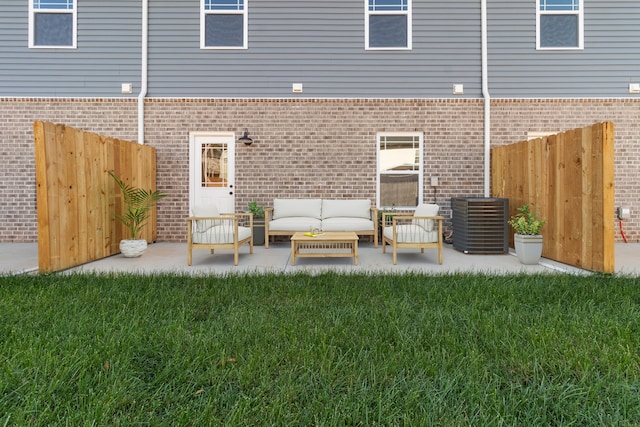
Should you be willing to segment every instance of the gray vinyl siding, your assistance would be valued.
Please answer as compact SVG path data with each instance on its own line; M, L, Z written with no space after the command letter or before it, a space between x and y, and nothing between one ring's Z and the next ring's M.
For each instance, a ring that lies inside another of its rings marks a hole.
M464 84L464 98L481 98L480 0L413 0L413 50L365 51L364 0L249 0L248 50L200 49L200 0L150 0L149 5L149 97L210 97L395 98L452 98L452 84ZM487 0L489 28L489 89L493 98L568 97L638 97L628 94L628 83L640 83L640 3L636 0L585 0L585 49L577 51L536 51L535 46L535 0ZM28 49L28 0L1 0L0 5L0 97L103 97L136 96L140 89L141 61L141 0L78 0L78 30L77 49ZM120 83L133 83L134 93L126 96L120 93ZM303 83L303 94L292 94L291 83Z
M133 83L134 89L133 97L140 86L141 42L141 1L95 0L78 0L77 49L28 49L28 0L1 0L0 7L0 97L121 97L121 83Z
M314 1L283 1L249 0L248 50L199 50L199 8L189 6L195 2L151 2L151 28L149 96L196 97L317 97L340 98L373 97L452 97L452 83L465 84L465 96L480 96L480 40L479 3L475 0L450 2L445 9L441 2L415 1L413 16L413 49L409 51L365 51L364 0ZM303 83L304 93L297 95L292 94L292 83Z
M633 0L600 1L584 0L584 50L536 51L535 0L521 0L497 1L489 0L488 14L489 28L489 82L491 97L496 98L527 98L638 97L628 93L628 83L640 83L640 2Z

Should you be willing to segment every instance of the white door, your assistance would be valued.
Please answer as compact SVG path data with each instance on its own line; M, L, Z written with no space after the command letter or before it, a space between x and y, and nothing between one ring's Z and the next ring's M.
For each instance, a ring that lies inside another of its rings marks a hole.
M221 213L230 213L235 211L234 165L235 143L235 134L231 132L190 132L190 210L195 205L215 205Z

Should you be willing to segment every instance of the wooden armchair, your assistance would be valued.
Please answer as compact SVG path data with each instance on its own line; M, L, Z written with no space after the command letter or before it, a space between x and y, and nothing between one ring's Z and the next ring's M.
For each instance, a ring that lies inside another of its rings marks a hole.
M382 225L382 245L383 253L386 253L386 244L392 245L393 254L392 258L394 266L397 262L397 248L419 248L423 254L425 248L438 248L438 263L442 264L443 241L442 230L442 225L443 217L437 215L440 206L433 204L424 204L417 207L413 215L408 213L390 212L383 212Z
M188 265L192 265L192 249L197 248L210 249L212 255L215 249L234 249L234 265L238 266L239 255L238 248L244 244L249 244L249 252L253 254L253 215L249 213L226 213L220 214L214 206L193 207L193 216L187 218Z

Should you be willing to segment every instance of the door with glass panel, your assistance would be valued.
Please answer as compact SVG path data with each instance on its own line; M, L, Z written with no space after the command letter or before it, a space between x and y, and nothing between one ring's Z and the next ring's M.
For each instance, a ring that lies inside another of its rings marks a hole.
M203 132L190 132L190 207L197 205L215 205L219 211L229 213L235 211L234 164L235 140L235 133L227 132L223 133Z

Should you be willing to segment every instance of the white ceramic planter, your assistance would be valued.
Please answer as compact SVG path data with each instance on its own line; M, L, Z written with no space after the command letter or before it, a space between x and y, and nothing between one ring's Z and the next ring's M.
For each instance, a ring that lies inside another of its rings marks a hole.
M131 258L135 257L139 257L143 254L147 247L147 242L143 239L139 239L135 240L121 240L119 246L121 254L125 257Z
M543 235L526 235L514 234L514 244L517 256L521 263L527 265L531 265L538 264L541 257L543 245Z

